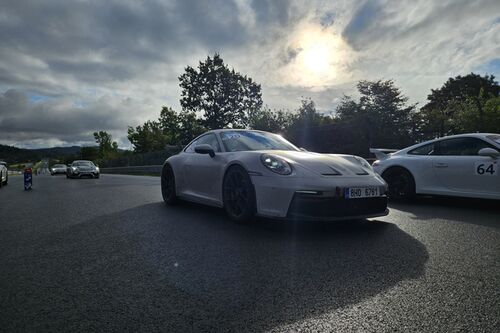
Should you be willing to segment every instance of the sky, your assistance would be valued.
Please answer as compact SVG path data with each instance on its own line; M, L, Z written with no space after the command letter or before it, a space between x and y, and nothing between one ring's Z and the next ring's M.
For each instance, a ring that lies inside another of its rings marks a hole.
M0 0L0 143L28 148L94 144L92 133L101 129L110 132L121 148L129 148L126 129L158 117L162 106L170 106L180 112L180 91L178 78L187 66L197 66L198 62L217 52L230 67L261 84L264 104L275 109L297 110L302 97L311 97L321 112L332 114L343 94L356 96L355 84L360 80L392 79L412 103L423 105L431 89L439 88L448 78L472 72L500 76L500 0L418 0L410 1L388 0L359 1L211 0L157 0L57 1Z

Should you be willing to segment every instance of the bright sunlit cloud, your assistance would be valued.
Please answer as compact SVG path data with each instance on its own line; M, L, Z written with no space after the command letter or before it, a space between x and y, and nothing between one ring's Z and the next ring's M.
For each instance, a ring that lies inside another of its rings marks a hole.
M319 25L308 24L299 26L295 33L291 35L289 43L289 49L294 50L297 55L290 62L281 69L281 76L278 80L283 80L294 86L311 88L317 90L329 85L342 83L350 78L350 73L346 70L346 66L354 59L354 53L348 45L342 40L341 36L332 29L324 28Z

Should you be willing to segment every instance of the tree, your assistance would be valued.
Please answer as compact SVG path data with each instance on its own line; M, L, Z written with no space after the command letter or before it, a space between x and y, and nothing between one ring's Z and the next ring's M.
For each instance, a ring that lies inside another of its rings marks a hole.
M493 75L486 75L483 77L477 74L472 73L465 76L458 76L454 78L450 78L445 82L441 88L431 90L431 94L427 96L428 103L422 107L420 111L424 126L423 130L429 137L440 136L463 133L463 131L475 132L478 131L484 132L489 124L486 120L485 115L485 105L488 100L498 97L500 88ZM464 120L468 124L462 124Z
M177 112L176 112L170 107L163 106L160 115L158 122L159 128L161 129L162 135L166 136L166 140L169 144L178 143L180 133L179 132L180 128L179 127L180 118Z
M189 66L185 68L185 73L180 76L179 79L182 90L180 102L184 112L194 112L203 114L203 124L206 128L211 129L223 128L230 126L235 128L248 126L248 113L258 109L262 106L261 86L257 84L250 78L239 73L225 65L219 54L215 54L212 59L209 55L204 62L199 62L198 68L195 69Z
M118 143L112 140L112 136L105 131L93 132L95 140L99 147L98 149L100 158L105 159L111 158L117 155L118 151Z
M271 132L278 133L282 133L286 132L293 121L294 117L291 113L281 110L272 110L267 107L263 107L249 114L248 125L251 129L261 130Z
M165 147L169 142L169 138L165 135L163 130L159 122L155 121L146 121L142 126L140 125L134 128L129 126L128 133L127 137L134 147L134 151L138 153L143 153L151 151L161 150L165 149Z
M97 147L82 147L80 152L81 158L81 159L94 161L98 159L99 159L99 148Z
M154 151L164 150L167 145L184 145L188 143L195 137L206 131L194 112L183 112L179 114L169 107L163 106L158 121L149 120L138 126L128 128L128 138L134 147L135 153L142 153Z
M202 121L195 116L197 115L193 112L183 112L178 115L179 121L179 131L178 138L176 144L181 145L185 145L189 143L193 139L206 131L206 128L202 125Z
M395 86L393 80L381 81L361 81L357 84L357 88L361 96L358 103L350 97L344 96L336 110L336 116L339 122L347 122L351 124L353 132L352 135L363 137L369 146L375 146L398 147L408 145L414 141L414 135L417 118L414 117L415 111L415 105L408 103L408 98L401 93L400 89Z

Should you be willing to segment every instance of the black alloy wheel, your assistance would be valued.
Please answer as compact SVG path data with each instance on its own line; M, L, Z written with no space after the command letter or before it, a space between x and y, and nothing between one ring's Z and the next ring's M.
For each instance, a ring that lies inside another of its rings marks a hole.
M161 179L161 186L162 196L165 203L169 205L176 204L177 200L175 185L175 177L172 169L170 165L166 164L162 170Z
M395 167L388 170L384 172L382 176L388 185L388 195L390 199L397 200L407 200L413 198L415 195L415 182L413 177L410 172L403 168Z
M239 166L232 166L226 173L223 183L223 198L224 208L229 217L236 222L246 222L251 220L255 214L255 192L249 176L245 169Z

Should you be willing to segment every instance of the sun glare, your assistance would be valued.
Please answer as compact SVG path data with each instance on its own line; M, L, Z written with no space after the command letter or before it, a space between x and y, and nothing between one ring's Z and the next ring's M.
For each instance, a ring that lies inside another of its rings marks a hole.
M346 65L353 61L354 56L351 50L339 34L335 32L332 28L326 29L319 26L307 24L299 27L295 33L291 35L288 48L296 52L296 58L281 69L282 79L289 81L292 85L307 86L313 89L321 89L333 83L339 83L344 81L349 78L350 73L346 71Z
M320 74L323 73L329 69L329 58L331 55L329 51L325 45L317 45L319 44L311 46L307 49L302 52L304 52L303 57L303 63L305 67L316 74Z

